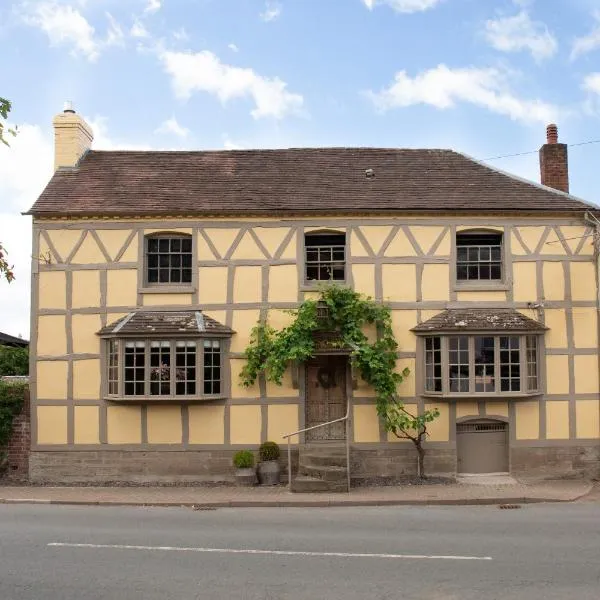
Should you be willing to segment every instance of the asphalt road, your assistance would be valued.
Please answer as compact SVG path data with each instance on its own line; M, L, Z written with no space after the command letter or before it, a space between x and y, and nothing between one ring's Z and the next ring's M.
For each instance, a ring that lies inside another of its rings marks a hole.
M600 596L600 504L529 505L517 510L500 510L495 507L419 507L286 509L224 509L200 512L182 508L122 508L21 505L0 505L0 600L195 600L338 600L430 599L435 600L492 600L496 599L597 600Z

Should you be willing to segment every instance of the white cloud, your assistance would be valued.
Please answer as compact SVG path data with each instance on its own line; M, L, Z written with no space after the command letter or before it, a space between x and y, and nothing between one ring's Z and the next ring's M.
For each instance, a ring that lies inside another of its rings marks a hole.
M135 19L133 24L130 30L130 35L135 38L149 38L149 33L143 24L139 20Z
M2 200L0 211L0 220L2 228L0 241L4 244L8 252L8 261L15 266L15 280L9 285L3 278L0 282L0 330L13 335L21 334L26 338L29 334L30 276L31 252L31 217L21 216L20 212L28 210L41 192L52 174L53 158L53 143L51 137L45 134L40 127L26 124L21 124L17 138L11 139L11 148L0 147L0 196Z
M266 22L274 21L280 17L282 11L282 7L280 3L272 0L267 0L265 4L265 9L260 15L261 19Z
M45 32L48 37L51 46L69 45L74 47L73 54L82 54L92 61L96 60L99 55L99 45L95 35L95 30L80 12L71 6L61 5L56 2L49 1L35 4L28 3L24 5L23 19L27 24L38 28Z
M184 99L189 98L193 92L198 91L213 94L223 103L235 98L251 97L256 107L250 112L254 118L269 117L280 119L287 115L301 113L303 105L303 96L287 91L287 84L279 78L270 78L257 74L253 69L236 67L222 63L216 55L208 51L196 53L166 51L159 55L166 72L171 76L173 89L177 97Z
M444 0L362 0L366 7L372 11L375 6L386 4L397 12L404 13L413 13L425 11L433 8Z
M232 51L236 53L239 52L239 49L237 45L233 43L229 43L231 44L228 44L228 48Z
M594 18L596 22L596 26L586 35L575 39L573 43L571 54L571 59L574 60L580 56L594 51L600 49L600 11L596 11L594 14Z
M26 2L21 5L21 15L25 23L41 30L46 34L51 46L70 46L72 54L76 56L81 55L91 61L95 61L105 47L117 44L121 44L124 36L120 26L110 13L106 13L108 24L107 34L105 39L98 37L94 28L78 10L69 5L62 4L54 0L46 0L35 3Z
M171 117L163 122L159 126L155 131L156 134L161 134L174 135L178 137L184 138L188 136L191 130L183 126L178 123L175 117Z
M558 44L556 39L543 23L532 20L527 12L524 10L513 16L500 18L486 21L485 26L485 36L487 40L495 49L505 52L512 52L529 51L534 59L538 61L549 58L555 54L558 48Z
M172 32L173 37L178 41L185 41L189 40L189 36L186 31L184 27L180 27L179 29Z
M598 73L593 73L586 76L584 80L583 86L582 86L584 90L590 92L600 95L600 72Z
M146 5L144 12L152 14L160 10L162 4L162 0L147 0Z
M223 147L227 150L241 150L247 148L245 147L247 146L242 143L235 141L231 139L227 136L225 136L223 144Z
M508 84L506 74L494 68L462 68L452 69L442 64L434 68L423 72L412 78L404 71L399 71L390 86L377 93L370 91L366 93L378 109L384 111L389 109L424 104L440 109L447 109L453 107L459 102L464 102L485 108L493 112L507 116L514 120L549 123L556 120L558 109L552 105L540 100L529 100L521 99L512 92Z

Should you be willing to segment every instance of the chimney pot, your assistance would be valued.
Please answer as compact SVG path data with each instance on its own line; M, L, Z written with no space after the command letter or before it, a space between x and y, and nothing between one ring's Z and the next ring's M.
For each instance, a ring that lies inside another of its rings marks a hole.
M70 113L75 114L75 110L74 110L72 101L66 101L64 104L63 112L66 113Z
M541 178L541 183L546 186L568 193L569 189L568 160L568 145L563 143L558 143L558 129L556 124L549 124L546 129L547 143L542 146L539 151Z

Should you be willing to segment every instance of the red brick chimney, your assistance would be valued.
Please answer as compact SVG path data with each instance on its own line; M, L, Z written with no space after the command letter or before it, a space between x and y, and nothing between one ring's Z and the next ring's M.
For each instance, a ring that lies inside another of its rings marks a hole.
M549 124L546 129L547 139L547 143L540 148L539 155L540 159L541 181L542 184L567 193L569 192L568 161L568 155L567 144L558 144L558 130L556 124Z

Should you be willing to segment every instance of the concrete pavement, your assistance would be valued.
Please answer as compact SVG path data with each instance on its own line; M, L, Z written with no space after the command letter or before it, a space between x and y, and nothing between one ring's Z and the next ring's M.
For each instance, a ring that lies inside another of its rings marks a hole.
M245 488L237 487L140 487L90 487L0 486L0 503L31 502L65 504L186 506L194 505L219 507L282 506L319 506L456 505L573 501L588 493L592 487L592 483L582 480L557 481L496 483L485 485L474 483L408 485L384 487L353 488L350 494L345 493L293 494L288 492L286 486Z
M66 506L0 505L0 599L5 600L216 600L366 600L482 600L562 600L573 597L583 600L598 600L598 541L600 534L600 505L594 503L529 505L517 510L500 510L492 506L456 507L370 507L319 509L288 508L226 509L195 511L185 508L154 508Z

